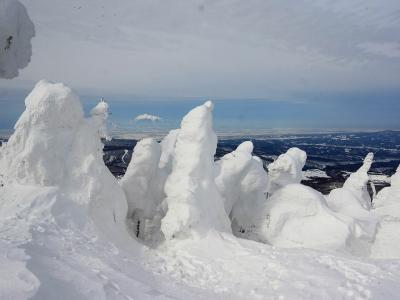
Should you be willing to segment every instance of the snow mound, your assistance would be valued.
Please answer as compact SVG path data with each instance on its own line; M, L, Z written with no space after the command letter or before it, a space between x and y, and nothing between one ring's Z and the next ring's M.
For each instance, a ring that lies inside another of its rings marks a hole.
M218 191L214 181L214 156L217 144L217 138L212 127L212 103L209 101L204 104L193 109L183 118L176 142L172 164L172 172L168 177L165 186L167 212L161 223L161 229L166 239L194 237L201 235L211 230L230 232L230 223L224 209L224 201Z
M83 110L78 97L67 87L62 84L52 84L42 79L34 88L25 101L26 108L14 127L15 131L6 145L0 151L1 166L10 179L22 184L42 185L49 186L63 183L66 170L66 159L71 150L77 130L83 121Z
M289 184L275 192L268 200L263 212L266 217L262 227L263 233L266 241L276 246L289 248L298 247L328 250L345 250L348 242L352 236L350 222L344 221L345 219L331 211L327 205L323 195L309 187L299 184Z
M263 168L262 162L258 157L252 156L253 146L252 142L246 141L239 145L236 150L223 156L216 164L216 175L215 182L220 193L224 199L225 207L225 213L229 216L232 223L232 230L233 234L239 237L255 240L259 240L257 232L257 217L266 200L265 194L267 187L267 174Z
M5 78L10 79L18 76L18 70L26 67L30 61L32 53L31 39L34 37L35 33L34 25L28 15L26 9L22 3L16 0L0 0L0 78Z
M272 194L278 189L283 187L288 184L296 183L300 183L303 178L302 171L306 161L307 157L306 152L298 148L294 147L289 149L286 153L282 154L272 163L268 165L269 176L268 193Z

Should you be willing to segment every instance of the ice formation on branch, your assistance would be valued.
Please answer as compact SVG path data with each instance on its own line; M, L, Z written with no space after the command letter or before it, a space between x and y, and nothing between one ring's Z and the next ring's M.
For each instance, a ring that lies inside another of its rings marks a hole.
M70 89L62 84L53 84L43 80L35 85L35 87L25 100L26 109L20 117L15 126L15 132L10 138L6 146L2 150L2 162L7 170L8 175L13 179L22 184L55 185L63 183L66 167L65 161L69 153L77 131L83 121L83 111L78 96L73 93Z
M260 227L266 241L276 246L292 248L293 247L300 247L331 250L344 250L352 235L350 219L341 217L330 210L323 195L309 187L299 184L289 184L278 190L267 200L263 214L267 217Z
M181 238L200 235L205 233L211 229L228 232L230 231L230 224L224 209L224 202L218 191L214 181L214 156L217 144L217 138L212 127L212 113L213 103L209 101L204 104L195 108L184 117L181 124L181 128L177 136L172 165L172 172L168 177L165 186L167 212L161 223L161 229L167 240L177 237Z
M302 150L298 148L294 147L289 149L286 153L280 155L277 160L272 163L268 166L268 177L269 175L268 192L269 194L273 194L277 190L283 187L288 184L295 183L300 183L302 179L302 168L304 167L307 157L306 153Z
M258 240L257 233L257 217L266 200L265 195L267 184L267 174L263 168L262 162L258 157L252 156L253 146L252 142L246 141L239 145L236 150L223 156L216 164L216 175L215 182L220 193L224 199L226 214L230 217L232 224L232 232L237 236L255 240Z
M0 0L0 78L6 78L10 79L18 76L18 70L26 67L30 61L32 53L31 39L35 34L34 25L30 19L23 4L16 0Z

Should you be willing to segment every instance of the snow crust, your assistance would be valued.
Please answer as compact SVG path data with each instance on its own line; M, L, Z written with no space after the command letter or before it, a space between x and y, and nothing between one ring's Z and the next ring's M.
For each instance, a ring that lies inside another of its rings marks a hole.
M18 76L19 70L24 68L29 64L32 53L31 39L34 37L35 33L34 25L29 17L25 7L22 3L17 0L0 0L0 78L5 78L10 79Z
M137 143L125 176L118 182L104 165L101 137L108 138L107 128L108 104L102 100L92 109L89 117L84 117L79 98L66 86L41 80L25 100L26 108L16 125L14 133L6 145L0 148L0 298L9 299L238 299L395 299L399 294L400 270L400 166L391 179L391 186L383 190L371 201L366 191L373 154L368 154L361 168L351 175L341 189L334 190L327 196L301 184L302 170L306 160L305 152L297 148L289 149L265 170L261 160L253 155L253 144L249 141L240 144L236 150L214 162L217 139L212 127L213 104L209 101L195 108L184 117L180 129L171 131L160 143L149 137Z

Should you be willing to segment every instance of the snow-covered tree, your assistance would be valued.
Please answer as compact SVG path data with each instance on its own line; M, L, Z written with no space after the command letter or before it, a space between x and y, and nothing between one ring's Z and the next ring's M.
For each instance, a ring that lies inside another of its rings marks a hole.
M359 245L354 245L358 253L368 254L370 244L373 242L376 234L379 222L379 218L374 211L371 211L371 199L367 190L367 184L369 179L368 172L373 161L373 153L369 153L365 158L362 166L348 177L342 188L332 190L326 198L329 207L334 211L353 220L354 224L354 234L359 242Z
M300 247L331 250L342 250L346 249L348 241L352 239L351 219L347 218L343 218L329 209L323 195L309 187L299 184L289 184L278 190L268 199L263 212L266 218L261 227L265 241L280 247Z
M225 208L226 214L230 217L232 224L232 232L237 236L258 240L257 233L257 217L266 200L265 193L267 186L267 174L263 168L262 162L258 157L252 156L253 145L249 140L239 145L236 150L223 156L216 164L216 171L217 175L215 181L218 189L225 201Z
M167 240L201 235L211 230L230 232L230 223L224 209L224 202L216 187L214 180L214 156L217 144L217 138L212 127L212 113L213 103L209 101L204 104L195 108L184 117L181 124L181 128L177 136L172 165L172 172L168 177L165 186L167 212L161 223L162 232Z
M374 205L377 209L381 210L385 210L385 214L391 215L395 217L400 217L400 164L395 173L391 176L390 181L390 186L384 188L379 192L374 200Z
M83 110L78 97L67 87L62 84L55 84L42 80L34 88L25 101L26 108L14 127L15 131L9 140L6 146L1 148L2 164L10 178L22 184L54 185L61 184L65 177L66 163L66 159L71 149L77 131L83 121Z
M306 152L298 148L294 147L289 149L286 153L282 154L272 163L268 165L268 174L269 178L268 189L268 194L272 194L278 189L283 187L288 184L295 183L300 183L302 179L302 170L305 164L307 157Z
M350 175L345 182L342 188L335 189L331 191L327 198L329 204L331 208L337 211L344 213L348 210L350 211L359 210L369 210L371 207L371 199L368 193L367 186L368 180L369 182L368 172L370 168L373 161L373 153L368 153L364 160L363 165L355 172Z
M26 9L22 3L16 0L0 0L0 78L6 78L10 79L18 76L18 70L26 67L29 63L31 58L32 52L31 40L35 33L34 25L28 15Z
M159 182L159 170L158 166L161 154L161 147L159 143L152 138L145 138L137 143L134 149L130 163L125 174L120 183L126 195L128 203L128 224L130 224L131 230L139 239L148 240L154 235L155 218L163 196L163 182Z

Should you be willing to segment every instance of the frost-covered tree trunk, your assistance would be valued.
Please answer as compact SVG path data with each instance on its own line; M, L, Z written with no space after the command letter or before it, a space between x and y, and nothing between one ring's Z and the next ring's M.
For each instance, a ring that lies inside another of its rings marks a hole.
M18 76L18 70L26 67L30 61L32 53L31 39L35 34L34 26L28 15L26 10L23 4L16 0L0 0L0 78L6 78L10 79Z
M165 186L167 212L161 223L162 232L167 240L201 235L213 229L230 233L230 224L224 209L224 202L216 187L214 180L214 156L217 144L217 138L212 128L212 114L213 104L209 101L192 110L183 118L177 138L172 167L172 172L168 177Z

